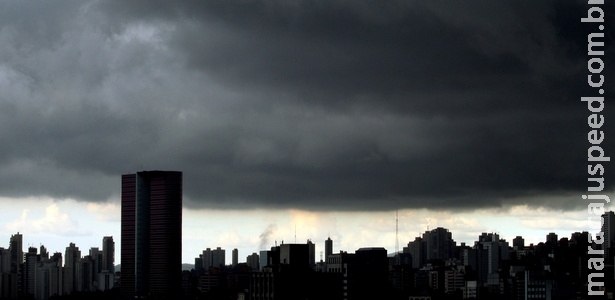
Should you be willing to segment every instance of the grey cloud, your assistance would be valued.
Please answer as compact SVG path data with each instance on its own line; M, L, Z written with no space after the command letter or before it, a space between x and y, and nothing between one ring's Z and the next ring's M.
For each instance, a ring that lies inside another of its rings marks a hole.
M582 192L586 182L586 111L579 98L585 91L586 59L583 30L569 24L578 17L569 11L585 9L582 3L562 4L555 1L537 4L493 3L486 6L459 6L446 2L365 1L206 1L181 3L104 1L83 3L59 2L48 8L12 2L0 10L0 136L4 145L0 151L0 194L12 196L47 195L99 202L118 196L119 174L146 169L184 170L186 205L190 207L241 208L270 207L315 209L364 210L416 207L469 209L521 203L572 208L579 204L569 200L573 192ZM49 12L37 22L25 22L16 16L35 16L43 8ZM605 147L612 149L613 142L607 137Z

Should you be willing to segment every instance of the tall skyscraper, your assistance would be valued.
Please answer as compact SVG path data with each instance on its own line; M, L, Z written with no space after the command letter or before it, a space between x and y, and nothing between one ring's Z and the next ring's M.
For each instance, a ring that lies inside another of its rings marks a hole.
M238 249L236 248L232 250L232 266L236 266L238 263Z
M10 252L10 269L11 273L18 273L20 264L23 263L24 256L23 249L23 235L18 232L17 234L11 235L9 248Z
M452 238L452 233L447 229L439 227L430 231L426 231L423 235L423 239L425 242L425 251L427 260L440 260L445 261L453 256L455 246L455 242Z
M225 250L220 247L216 247L218 248L212 250L211 253L212 259L211 257L212 266L216 268L223 267L225 266L225 259L226 255L225 254Z
M75 291L78 291L78 279L79 275L78 268L79 262L81 258L81 253L78 247L76 247L74 243L70 243L68 247L66 247L64 260L63 279L63 290L64 294L68 295Z
M36 284L36 267L40 259L37 253L37 248L33 247L29 247L28 251L25 255L24 273L22 274L23 282L25 286L24 290L26 295L33 297L35 296Z
M604 234L604 243L603 241L602 249L608 250L609 248L613 247L615 240L615 214L612 210L604 213L601 217L602 217L602 226L601 230ZM612 252L607 254L613 253Z
M93 275L94 280L98 274L102 271L103 267L103 262L102 264L103 258L103 254L101 250L97 247L91 247L89 251L89 256L91 257L92 261L92 272L94 276Z
M182 173L175 171L142 171L135 174L128 174L122 175L122 186L121 197L122 203L121 270L122 274L121 281L122 296L126 298L145 297L156 299L170 299L178 296L181 291L182 205Z
M202 253L202 266L205 271L208 271L210 267L214 266L213 265L212 258L212 251L210 248L206 248Z
M105 236L102 241L103 245L102 271L107 271L114 272L115 266L115 260L114 262L115 254L115 244L112 236Z
M329 236L325 242L325 260L323 261L327 262L328 261L328 257L332 254L333 254L333 242Z
M408 247L404 247L403 252L411 254L412 260L412 267L416 269L423 267L427 260L426 251L426 242L420 237L415 237L415 240L408 243Z

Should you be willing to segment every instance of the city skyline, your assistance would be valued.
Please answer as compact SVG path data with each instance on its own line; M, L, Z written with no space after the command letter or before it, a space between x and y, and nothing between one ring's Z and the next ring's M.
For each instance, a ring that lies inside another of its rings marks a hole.
M201 296L205 295L220 296L219 292L241 295L249 294L258 299L269 297L271 292L284 299L295 293L312 294L317 290L306 288L315 284L327 291L319 290L318 299L363 299L367 293L373 296L396 295L396 299L406 299L408 295L427 294L450 299L492 299L494 294L520 297L529 293L535 298L555 294L564 299L590 292L602 294L601 286L612 294L612 254L615 236L615 213L611 211L600 214L604 222L600 230L605 240L592 246L589 232L574 232L568 237L549 232L545 237L546 242L528 246L522 236L516 236L511 244L496 233L481 233L472 246L455 242L450 230L440 227L427 231L394 255L382 247L362 247L353 251L333 252L331 238L324 241L327 254L326 260L316 260L315 244L309 240L305 243L281 243L247 257L247 263L238 264L237 249L233 249L233 261L228 265L224 258L225 248L207 249L196 257L194 266L181 272L179 254L180 242L171 240L166 232L153 229L165 223L173 231L173 221L160 219L158 207L180 204L181 173L156 171L122 175L123 213L122 243L128 248L121 255L128 260L117 274L113 272L108 257L114 250L113 237L106 236L102 238L103 249L91 247L87 256L74 243L70 243L63 256L61 252L55 252L52 257L45 246L29 247L27 253L23 253L23 236L19 233L10 236L10 248L0 248L0 264L2 283L0 290L2 297L17 299L24 296L44 300L56 295L104 295L132 299L137 295L165 299L179 295ZM585 277L589 272L580 262L586 259L605 272L605 281L586 284ZM165 288L162 281L153 288L150 283L162 278L165 283L177 282L175 288ZM594 246L598 247L593 254L586 251ZM173 216L170 211L162 215ZM600 253L603 257L590 256ZM169 268L169 261L176 267Z
M321 251L324 260L325 254L325 243L330 238L332 242L333 254L342 252L351 252L357 249L367 247L384 247L390 255L396 252L394 246L383 245L372 241L380 239L369 240L368 238L366 243L351 243L352 246L340 246L340 241L336 239L340 235L327 235L327 237L321 240L311 238L301 239L301 232L298 238L295 230L295 236L287 239L283 238L279 239L274 238L273 234L265 238L272 243L263 243L263 233L271 231L272 227L267 227L257 238L259 241L259 245L254 247L244 247L228 246L231 245L238 245L233 243L225 244L203 244L202 249L194 251L192 247L188 250L184 249L182 255L182 264L194 265L194 258L207 248L215 249L220 248L227 251L224 258L228 266L232 260L232 249L241 249L238 254L239 262L246 262L246 257L254 253L258 253L264 250L268 250L275 245L288 244L304 243L308 240L315 244L315 259L319 262ZM559 232L548 231L532 236L523 235L513 231L504 235L498 230L476 232L476 236L461 240L456 238L455 231L445 226L437 225L439 226L426 227L422 232L418 232L414 235L407 233L400 232L400 236L411 236L413 237L404 241L404 237L399 238L399 252L417 237L422 237L425 232L441 228L446 229L458 247L462 242L467 246L473 246L475 242L480 240L481 235L488 234L496 234L502 239L507 241L512 248L514 239L519 236L523 238L525 242L525 246L536 245L547 241L549 235L555 234L559 239L564 238L569 238L571 234L582 231ZM104 247L104 240L109 237L113 240L113 236L102 236L97 238L104 239L102 243L94 243L90 245L79 244L72 242L58 248L48 247L49 244L41 243L36 245L29 243L26 245L23 241L28 241L28 236L21 232L17 232L10 235L10 237L19 235L23 250L33 247L45 246L50 253L59 252L63 253L64 248L71 245L81 249L86 253L93 247L97 248ZM116 266L121 264L121 245L118 241L114 246L115 257L114 261ZM6 243L6 247L0 244L0 247L10 248L10 243ZM609 215L613 215L611 211L608 211ZM116 238L119 240L121 234ZM392 234L395 234L394 228ZM254 240L254 237L249 238Z
M407 1L311 1L218 0L189 3L80 1L45 2L6 1L0 4L0 187L0 237L22 232L24 247L44 245L56 252L72 243L82 248L100 244L100 236L116 236L116 262L120 262L120 175L141 170L181 170L184 175L182 222L183 262L187 263L205 248L225 247L228 262L233 248L239 249L239 260L276 242L316 241L316 254L324 250L321 242L330 236L336 249L351 251L370 244L393 251L397 245L395 211L399 214L399 246L403 245L429 228L448 227L457 242L471 242L481 232L498 232L510 242L517 235L537 244L551 231L560 235L592 230L586 218L588 177L588 109L579 98L596 94L588 85L588 33L599 30L579 21L588 15L587 1L503 2L477 4ZM606 87L613 75L613 23L603 24L605 46L603 59ZM611 162L604 162L604 195L613 195ZM615 118L607 88L604 113L605 129ZM606 128L601 150L613 157L614 140ZM605 11L615 10L610 2L603 6Z

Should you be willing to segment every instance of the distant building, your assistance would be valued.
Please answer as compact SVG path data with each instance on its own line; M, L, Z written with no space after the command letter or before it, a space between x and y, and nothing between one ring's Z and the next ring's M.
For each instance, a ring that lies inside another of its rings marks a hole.
M203 270L207 270L213 266L212 255L212 251L210 248L206 248L206 249L202 251L201 258L202 266Z
M555 233L552 232L547 235L546 236L546 242L549 243L554 246L557 245L558 239L558 235Z
M308 251L309 265L312 270L315 266L315 244L310 241L312 240L307 240Z
M94 272L96 268L95 266L96 262L90 255L86 255L79 260L78 273L78 291L85 292L89 292L94 291L98 288L95 288L95 283L97 286L98 278L98 274Z
M426 246L425 251L427 260L438 260L445 261L452 257L454 252L455 244L454 240L452 238L452 233L447 229L439 227L423 234L423 239L425 240Z
M203 262L203 255L201 254L199 254L199 256L195 258L195 262L194 263L195 267L195 271L199 274L200 274L204 271Z
M23 263L24 256L23 249L23 235L18 232L17 234L11 235L9 248L10 254L10 272L17 274L19 270L19 265Z
M103 247L102 245L103 250L102 257L102 267L101 271L106 271L115 272L115 244L112 236L105 236L102 241Z
M262 271L264 267L268 266L272 266L279 265L280 263L280 246L271 247L271 250L266 250L260 251L259 260L259 271Z
M411 290L413 285L412 278L413 271L412 266L412 258L411 254L407 253L396 253L393 257L389 257L389 281L390 285L396 290L401 292L406 293Z
M524 245L524 240L522 236L516 236L513 240L513 249L516 250L524 250L525 244Z
M306 269L311 268L311 264L313 261L313 257L310 257L310 244L308 240L308 244L281 244L279 247L280 250L279 263L292 266L292 267Z
M102 271L103 267L103 254L101 250L97 247L91 247L89 253L90 258L91 256L92 262L92 281L97 282L97 275Z
M25 279L21 282L25 283L25 295L28 295L34 298L36 290L36 268L40 259L37 253L37 248L33 247L29 247L28 251L25 255L25 271L21 278Z
M604 213L601 217L603 222L601 230L604 234L603 249L607 250L615 246L615 214L612 210ZM611 256L607 254L607 258Z
M79 261L81 258L81 252L77 246L76 247L74 243L70 243L68 247L66 247L64 259L63 278L63 294L67 295L79 290L78 287L78 269Z
M403 253L409 253L412 258L412 264L413 268L418 269L424 266L427 260L426 257L426 244L422 237L416 237L415 240L408 243L408 246L403 248Z
M459 290L463 291L465 287L465 268L457 266L444 272L444 287L445 293L450 294L457 292Z
M325 264L328 260L328 258L332 253L333 255L333 242L329 236L326 241L325 239L325 251L324 258Z
M0 247L0 274L3 273L10 273L11 269L11 258L10 251L11 250ZM1 296L0 296L1 299L3 297Z
M466 283L465 287L463 291L463 298L466 299L477 299L478 297L478 285L477 281L466 281Z
M248 266L253 270L251 271L258 271L259 269L259 255L256 253L254 253L246 257L246 261Z
M232 250L232 266L237 266L238 264L238 249L236 248Z
M212 266L217 268L225 266L225 259L226 257L225 250L220 247L217 247L217 248L211 251L211 260Z
M97 283L98 290L105 291L112 289L114 287L115 279L115 273L111 271L107 270L104 270L98 274Z
M182 224L182 173L175 171L142 171L135 174L128 174L122 175L121 194L122 207L121 230L121 295L126 298L144 297L166 299L175 298L181 291L182 278L181 274Z
M53 296L58 296L62 295L63 286L62 279L62 257L61 253L56 253L50 258L44 259L41 254L41 260L37 266L36 271L36 291L35 296L37 300L47 300Z
M220 247L215 248L217 249L206 248L199 257L195 259L195 265L197 261L202 265L195 269L199 270L208 271L211 267L219 268L225 266L225 256L226 258L225 250Z

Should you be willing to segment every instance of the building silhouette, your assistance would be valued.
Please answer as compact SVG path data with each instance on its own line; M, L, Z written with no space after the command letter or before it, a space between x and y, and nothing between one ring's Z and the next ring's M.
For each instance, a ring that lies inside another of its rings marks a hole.
M128 174L122 175L121 199L122 203L121 234L121 293L123 298L135 298L168 299L176 297L181 292L182 204L182 173L177 171L142 171L135 174Z
M102 262L102 270L100 271L107 271L114 272L115 266L115 260L114 262L115 254L115 244L112 236L105 236L102 241L103 245Z
M438 260L445 261L453 256L454 246L455 248L455 242L452 238L452 233L447 229L439 227L430 231L426 231L423 235L423 239L425 242L425 252L427 261L434 260Z
M69 294L75 291L78 291L78 267L79 261L81 257L81 252L77 246L76 247L74 243L70 243L68 247L66 247L64 259L63 278L63 294Z
M225 250L220 247L216 247L218 248L211 250L211 266L206 267L206 269L210 267L214 267L218 268L226 265L225 257L226 258Z
M11 235L9 248L10 254L10 269L11 273L18 273L19 266L23 261L24 257L23 248L23 235L18 232L17 234Z
M259 256L257 253L253 253L245 258L248 266L250 267L252 271L258 271L259 269Z
M25 256L24 274L22 274L22 286L24 286L24 294L30 297L35 296L36 286L36 269L37 265L40 260L40 256L38 256L37 252L37 248L33 247L29 247L27 252Z
M612 211L608 211L601 216L602 220L602 225L601 230L604 234L603 249L607 249L611 247L615 244L615 213Z
M332 253L333 255L333 242L329 236L326 241L325 239L325 251L324 258L326 263L328 259L328 258Z
M232 266L236 266L238 263L238 249L236 248L232 250Z
M513 240L513 249L516 250L522 250L525 248L525 244L524 240L522 236L516 236Z

